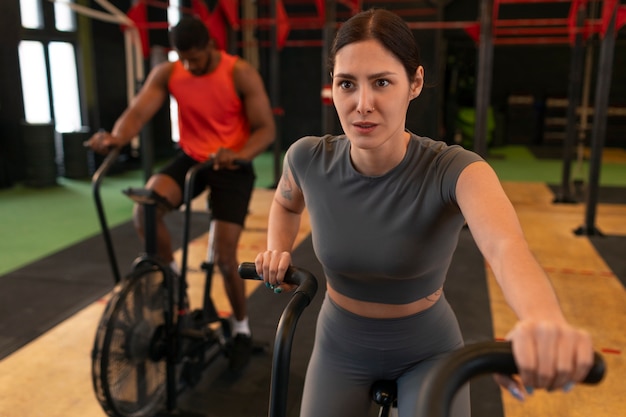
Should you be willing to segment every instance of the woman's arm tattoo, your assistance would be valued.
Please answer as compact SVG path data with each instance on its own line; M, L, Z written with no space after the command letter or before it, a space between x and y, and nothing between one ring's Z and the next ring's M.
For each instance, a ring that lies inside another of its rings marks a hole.
M283 173L279 184L282 197L286 199L291 201L293 197L292 194L293 190L293 186L290 179L289 175L289 171L286 165L283 169Z

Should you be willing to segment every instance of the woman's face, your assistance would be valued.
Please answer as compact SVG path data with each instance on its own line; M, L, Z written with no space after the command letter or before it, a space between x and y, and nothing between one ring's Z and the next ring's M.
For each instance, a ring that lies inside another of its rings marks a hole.
M403 142L407 109L411 100L420 94L423 83L423 67L419 67L414 81L410 82L405 69L401 62L379 42L375 40L366 40L346 45L336 53L332 89L333 101L343 129L353 146L362 149L380 149L385 146L394 148Z

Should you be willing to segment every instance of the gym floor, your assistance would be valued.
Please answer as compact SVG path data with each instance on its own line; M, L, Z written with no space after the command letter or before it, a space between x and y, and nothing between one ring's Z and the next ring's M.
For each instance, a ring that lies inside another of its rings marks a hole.
M537 392L522 405L505 392L502 397L506 417L537 416L625 416L626 385L622 377L626 372L624 357L626 346L626 293L624 287L626 280L626 257L619 257L619 253L626 254L626 203L599 203L597 207L597 227L606 237L578 236L572 232L584 222L585 204L553 204L554 193L546 182L530 181L514 181L504 178L503 185L516 209L532 250L550 276L564 311L570 321L589 330L593 336L597 350L604 355L608 371L605 379L598 387L577 386L570 394ZM96 417L105 415L93 395L90 370L91 366L90 355L96 326L103 311L108 295L100 298L6 357L0 363L0 416L5 417ZM252 260L258 251L264 247L267 213L273 192L265 188L256 188L239 251L240 260ZM515 319L502 297L489 268L485 265L495 337L504 337L513 324ZM224 294L221 279L217 276L212 290L218 311L228 312L230 308ZM202 235L191 243L190 264L198 263L206 252L206 236ZM626 152L620 150L607 156L622 168L624 183L615 190L626 195ZM190 294L192 306L200 303L201 274L192 273L190 277ZM612 257L610 266L598 247L598 242L609 242L618 256ZM299 241L309 234L309 225L305 218L300 230ZM247 281L247 292L252 293L259 284ZM193 209L202 210L202 201L195 200ZM266 410L259 410L258 416L264 415Z

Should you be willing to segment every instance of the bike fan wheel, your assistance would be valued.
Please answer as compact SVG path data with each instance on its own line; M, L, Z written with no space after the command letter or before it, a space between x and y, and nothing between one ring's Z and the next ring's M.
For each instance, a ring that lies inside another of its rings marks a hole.
M151 415L164 405L166 393L166 369L164 335L166 298L165 280L163 272L154 266L137 270L117 287L104 313L99 325L94 346L92 372L94 387L98 400L108 415L118 417L138 417Z

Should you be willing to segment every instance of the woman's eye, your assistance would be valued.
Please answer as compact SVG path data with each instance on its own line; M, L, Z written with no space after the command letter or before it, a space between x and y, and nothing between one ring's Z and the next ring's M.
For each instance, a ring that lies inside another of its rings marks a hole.
M352 87L353 85L351 81L344 80L339 83L339 87L343 89L348 89Z
M376 86L380 87L384 87L390 84L388 80L382 79L378 79L380 80L376 80Z

